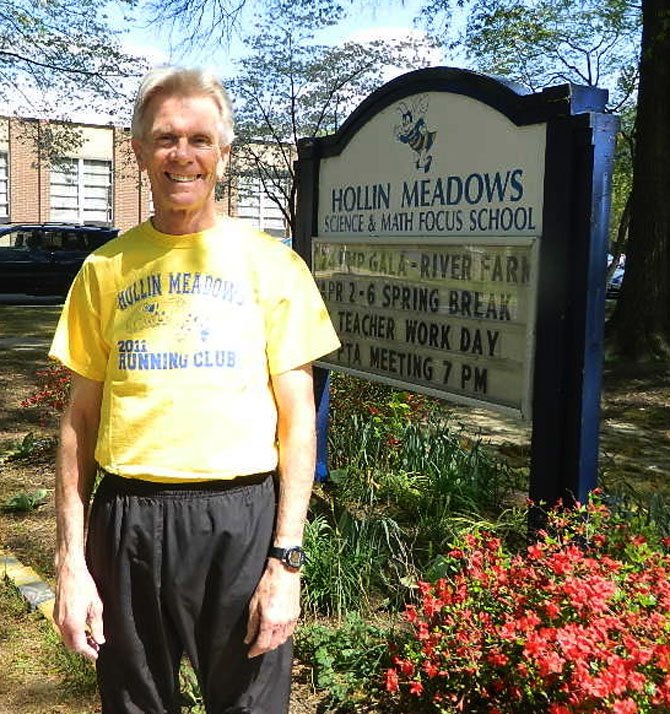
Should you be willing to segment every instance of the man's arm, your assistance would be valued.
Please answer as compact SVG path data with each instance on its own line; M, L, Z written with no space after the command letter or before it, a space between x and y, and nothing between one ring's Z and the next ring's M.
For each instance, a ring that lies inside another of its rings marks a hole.
M272 377L272 384L278 412L279 474L279 492L274 545L284 547L302 544L304 525L314 479L316 441L315 430L315 411L311 365L304 366ZM251 601L246 642L251 645L249 656L253 657L274 649L288 639L294 631L300 611L300 577L298 572L292 572L277 559L268 559L265 571Z
M72 373L70 399L61 420L60 441L56 470L56 494L57 539L55 563L57 580L54 618L67 648L96 660L99 645L103 643L102 606L97 590L85 563L85 528L89 502L96 471L94 453L98 430L103 384Z

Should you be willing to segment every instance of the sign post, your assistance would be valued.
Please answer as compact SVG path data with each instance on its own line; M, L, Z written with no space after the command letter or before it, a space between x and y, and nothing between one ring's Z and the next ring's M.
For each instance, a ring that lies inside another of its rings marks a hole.
M299 226L293 244L310 264L343 346L319 365L460 403L484 406L533 421L530 498L551 503L561 498L583 500L596 482L609 197L616 119L603 113L606 91L566 85L527 95L487 76L452 68L434 68L404 74L365 99L335 135L301 142L297 165Z

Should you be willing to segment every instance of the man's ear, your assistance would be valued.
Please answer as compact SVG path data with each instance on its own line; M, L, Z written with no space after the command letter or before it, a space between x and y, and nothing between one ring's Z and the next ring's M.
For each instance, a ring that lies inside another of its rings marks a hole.
M230 157L230 153L231 149L230 145L229 145L225 147L220 147L220 157L217 163L217 169L216 174L218 180L223 180L225 173Z
M143 157L143 151L141 143L138 139L132 137L131 142L132 149L135 155L138 166L141 171L146 169L146 163Z

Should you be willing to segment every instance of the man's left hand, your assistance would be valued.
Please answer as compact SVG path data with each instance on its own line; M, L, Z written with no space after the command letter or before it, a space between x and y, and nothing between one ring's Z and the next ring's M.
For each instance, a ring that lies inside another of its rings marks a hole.
M248 653L248 657L255 657L270 651L284 643L294 632L300 612L300 574L287 569L279 560L268 559L265 571L250 602L248 623L245 643L251 645Z

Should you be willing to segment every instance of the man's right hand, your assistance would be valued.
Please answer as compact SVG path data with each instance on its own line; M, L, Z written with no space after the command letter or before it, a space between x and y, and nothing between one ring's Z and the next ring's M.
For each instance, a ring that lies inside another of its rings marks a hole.
M84 538L86 515L96 472L95 451L102 398L103 384L72 372L69 402L62 416L60 426L60 442L57 461L55 498L57 523L56 570L57 580L54 619L68 648L93 660L97 659L99 647L104 643L102 616L102 604L95 584L86 566Z
M64 644L71 650L95 661L98 656L99 647L105 642L102 617L103 607L94 581L85 565L74 567L63 564L58 570L54 616L54 620L61 633Z

